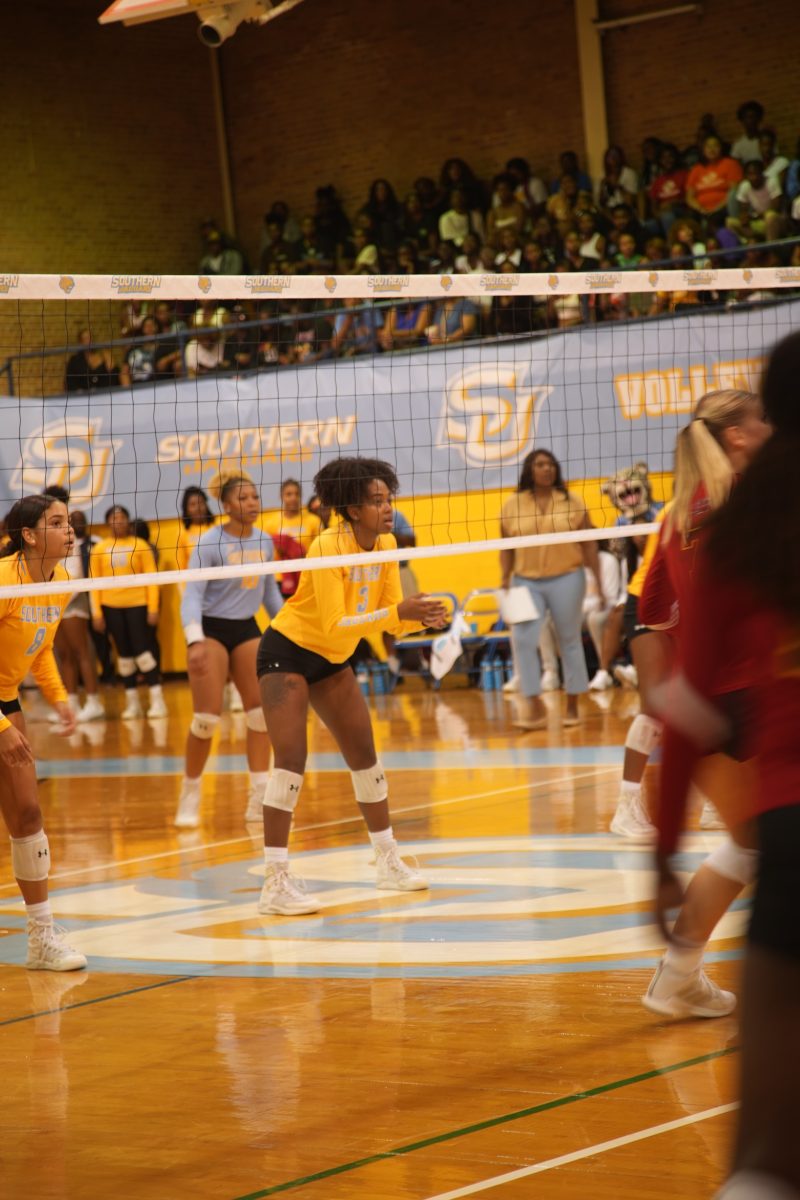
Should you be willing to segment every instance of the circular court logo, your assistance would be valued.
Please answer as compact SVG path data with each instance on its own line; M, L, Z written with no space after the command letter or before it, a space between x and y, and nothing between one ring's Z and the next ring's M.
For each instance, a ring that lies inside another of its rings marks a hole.
M181 877L157 876L53 892L53 905L58 919L68 927L70 943L89 957L90 969L151 974L205 974L324 977L440 976L554 973L651 965L663 942L650 914L653 889L650 851L626 847L604 834L561 838L511 837L416 841L402 846L404 855L415 857L431 885L428 892L401 893L378 890L369 846L348 847L294 854L291 868L321 905L319 913L300 917L260 916L256 910L264 870L261 859L197 868ZM737 937L743 930L743 913L734 910L715 931L718 939ZM707 853L708 838L698 837L682 862L692 872ZM24 953L24 937L5 937L0 946L7 962ZM7 913L19 906L16 902L2 906Z

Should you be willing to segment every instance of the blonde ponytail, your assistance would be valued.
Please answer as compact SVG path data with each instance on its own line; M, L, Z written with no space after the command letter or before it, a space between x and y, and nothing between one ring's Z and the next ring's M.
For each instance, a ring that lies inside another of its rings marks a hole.
M703 489L708 511L715 511L727 500L733 484L734 472L730 459L723 446L722 437L724 430L740 423L758 403L758 398L751 392L727 389L706 393L698 403L692 420L678 435L676 442L674 498L665 522L665 537L669 537L675 529L685 537L693 527L692 508L699 490Z

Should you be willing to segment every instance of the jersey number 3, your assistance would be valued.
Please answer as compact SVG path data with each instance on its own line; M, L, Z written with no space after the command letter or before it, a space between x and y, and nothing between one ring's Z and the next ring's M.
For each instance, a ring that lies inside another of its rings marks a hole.
M40 626L37 630L34 639L26 651L26 656L32 656L39 650L45 638L47 630L45 626Z
M369 589L368 585L360 586L358 593L358 603L356 609L356 613L365 613L367 610L369 594Z

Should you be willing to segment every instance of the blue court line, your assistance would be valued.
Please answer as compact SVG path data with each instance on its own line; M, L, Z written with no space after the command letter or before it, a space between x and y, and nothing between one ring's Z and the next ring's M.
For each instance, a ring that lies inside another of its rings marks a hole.
M514 746L506 748L429 751L414 750L381 752L381 763L392 771L413 770L439 771L452 770L488 770L543 766L614 766L623 764L624 746L594 746L529 748ZM183 757L153 754L111 758L37 760L40 779L108 777L130 775L184 775L185 761ZM248 770L245 755L217 755L209 759L209 774L226 775L242 774ZM346 771L346 765L338 753L312 753L309 757L307 770L322 772Z
M176 982L180 979L223 978L262 979L379 979L436 980L594 973L647 968L651 973L658 964L660 952L654 951L652 957L636 957L607 960L568 962L554 960L550 962L440 965L399 965L390 967L337 964L265 964L251 963L217 964L199 961L191 962L151 961L91 956L89 970L96 974L167 975L178 977L165 982ZM704 962L711 963L741 960L743 949L706 952ZM14 966L19 964L9 960L3 965Z

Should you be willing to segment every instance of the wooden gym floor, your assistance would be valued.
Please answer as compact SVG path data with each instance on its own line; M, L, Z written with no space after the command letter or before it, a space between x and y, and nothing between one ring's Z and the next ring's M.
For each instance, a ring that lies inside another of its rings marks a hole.
M52 894L56 917L91 961L88 972L59 975L24 970L24 915L12 878L5 838L0 849L0 1049L4 1065L0 1187L2 1197L249 1200L280 1194L299 1200L453 1200L457 1197L672 1200L708 1197L725 1173L736 1098L737 1020L661 1022L639 1004L661 950L650 916L650 855L606 833L619 785L622 743L637 697L623 690L583 702L583 725L563 732L555 719L562 695L548 697L555 716L549 732L521 736L509 726L511 704L503 696L454 686L435 694L410 683L373 703L380 751L389 775L396 833L431 878L430 893L396 894L375 890L368 844L340 761L326 732L313 722L311 762L293 836L294 868L325 905L315 917L265 918L255 912L263 866L260 831L244 825L243 719L226 716L205 783L203 825L183 834L172 828L191 704L185 684L167 685L168 720L86 725L67 745L49 730L35 696L25 702L42 778L41 797L53 854ZM723 986L737 988L743 908L723 919L712 947L711 972ZM686 842L685 865L691 871L721 834L694 832ZM103 694L110 715L119 710L119 694Z

